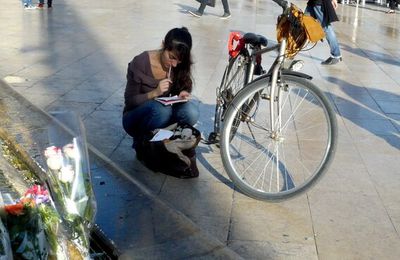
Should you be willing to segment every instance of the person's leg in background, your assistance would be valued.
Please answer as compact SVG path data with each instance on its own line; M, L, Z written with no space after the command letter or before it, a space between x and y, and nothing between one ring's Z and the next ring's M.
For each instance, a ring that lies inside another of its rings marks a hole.
M35 9L32 5L32 0L23 0L23 3L24 9Z
M222 0L223 8L224 9L224 13L221 17L221 19L226 19L231 17L230 9L229 7L228 0Z
M324 26L325 35L326 33L326 38L330 47L330 51L331 57L341 59L341 54L339 44L337 40L336 35L333 28L331 24L325 27Z
M39 0L38 5L37 3L37 7L38 9L42 9L44 6L44 0Z
M390 14L394 14L395 12L397 1L395 0L389 0L389 9L386 13Z
M47 3L48 8L52 8L52 0L48 0Z
M200 17L202 16L206 7L207 0L202 0L200 5L197 11L189 11L190 14L194 16L199 18Z
M322 7L321 5L317 5L312 8L312 10L308 9L307 8L307 12L310 12L312 16L316 18L321 24L325 32L325 36L329 45L330 49L330 54L331 56L326 60L321 63L323 65L333 65L341 61L342 61L341 53L338 41L337 40L336 35L333 28L331 24L326 24L324 21L324 17Z

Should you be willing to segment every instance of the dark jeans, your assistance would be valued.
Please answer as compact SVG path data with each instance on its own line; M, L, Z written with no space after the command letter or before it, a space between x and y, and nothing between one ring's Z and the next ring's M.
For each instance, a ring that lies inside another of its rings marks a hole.
M189 124L193 126L198 121L199 115L199 109L197 101L189 101L185 103L179 103L166 106L154 100L149 100L138 107L124 114L122 120L124 130L135 139L140 139L142 136L155 129L166 127L176 122Z
M230 14L229 3L228 5L228 0L221 0L223 5L224 11L224 13ZM208 0L203 0L201 3L201 4L198 10L199 13L203 14L206 7L206 4Z

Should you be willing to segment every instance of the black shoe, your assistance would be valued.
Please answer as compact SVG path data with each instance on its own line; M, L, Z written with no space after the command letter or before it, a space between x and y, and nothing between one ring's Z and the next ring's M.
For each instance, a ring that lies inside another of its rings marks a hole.
M323 65L333 65L338 63L342 61L342 59L340 56L339 58L329 57L328 59L320 63Z
M198 11L188 11L190 14L198 18L200 18L202 15L203 14Z
M227 19L231 17L231 14L229 13L225 13L219 18L222 19Z

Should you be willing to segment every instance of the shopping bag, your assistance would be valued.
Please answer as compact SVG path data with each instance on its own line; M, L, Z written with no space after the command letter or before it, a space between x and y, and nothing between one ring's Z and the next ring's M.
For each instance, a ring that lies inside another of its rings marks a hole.
M198 177L199 173L196 161L196 148L201 138L200 132L195 128L187 124L181 125L175 124L165 129L158 129L149 133L140 141L135 145L136 154L137 158L148 168L156 172L160 172L172 176L179 178L191 178ZM160 140L153 138L161 131L167 131L171 132L171 136Z

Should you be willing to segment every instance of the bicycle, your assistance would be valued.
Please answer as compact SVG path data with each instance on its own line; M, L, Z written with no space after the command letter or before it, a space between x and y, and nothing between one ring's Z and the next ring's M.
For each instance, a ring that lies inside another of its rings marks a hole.
M283 11L278 20L277 28L280 32L280 38L277 44L268 47L268 41L265 37L250 33L243 36L231 33L229 41L230 49L230 59L220 86L217 90L217 103L215 111L214 132L210 134L209 142L219 143L223 165L234 184L246 195L261 200L278 201L299 195L315 184L326 171L334 156L337 139L337 124L334 110L325 94L311 82L312 77L292 69L296 61L285 67L288 60L293 61L294 56L308 43L305 31L295 13L299 10L296 6L283 0L272 0L282 7ZM276 50L278 54L268 71L263 70L261 64L261 55Z

